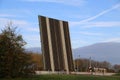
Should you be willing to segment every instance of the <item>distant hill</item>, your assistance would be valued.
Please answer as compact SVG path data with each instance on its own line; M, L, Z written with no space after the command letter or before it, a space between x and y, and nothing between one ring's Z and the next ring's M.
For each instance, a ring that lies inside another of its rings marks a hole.
M26 51L31 52L38 53L42 53L41 50L41 48L39 47L33 47L31 48L27 48Z
M116 64L114 63L120 64L120 43L114 42L108 42L104 43L98 43L91 45L83 47L80 47L76 49L71 50L73 51L73 57L74 59L79 57L77 56L80 55L80 58L90 58L90 57L95 60L104 61L105 60L110 62L114 64ZM29 48L25 50L30 51L37 53L42 53L40 47L35 47L33 48Z
M120 64L120 43L114 42L109 42L105 43L98 43L91 45L83 47L78 48L73 50L74 59L75 58L79 58L76 56L80 55L81 58L87 58L91 57L93 59L97 60L102 61L106 60L114 64L116 64L114 63Z

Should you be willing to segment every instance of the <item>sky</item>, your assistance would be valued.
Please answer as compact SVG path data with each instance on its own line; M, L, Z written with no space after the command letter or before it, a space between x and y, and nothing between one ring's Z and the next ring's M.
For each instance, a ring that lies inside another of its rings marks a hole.
M39 31L38 15L41 15L49 17L67 21L69 22L69 26L70 36L72 47L73 49L89 45L96 43L107 42L120 42L120 0L0 0L0 30L5 28L4 27L10 22L14 23L13 24L13 26L17 26L19 28L17 29L19 34L22 34L23 38L27 43L28 44L24 47L26 48L37 47L41 47Z

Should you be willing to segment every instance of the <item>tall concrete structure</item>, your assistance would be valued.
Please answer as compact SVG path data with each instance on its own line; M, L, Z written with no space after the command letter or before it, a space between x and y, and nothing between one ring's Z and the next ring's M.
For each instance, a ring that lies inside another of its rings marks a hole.
M48 71L66 71L68 74L70 71L74 71L73 59L72 54L71 47L70 38L68 26L68 22L55 19L42 16L38 16L39 20L40 32L41 36L41 40L42 50L44 62L44 69Z

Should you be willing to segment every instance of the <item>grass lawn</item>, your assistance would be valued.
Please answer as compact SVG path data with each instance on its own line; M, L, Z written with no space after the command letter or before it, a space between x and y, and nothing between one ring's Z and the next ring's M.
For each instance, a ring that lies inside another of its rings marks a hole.
M40 76L36 76L27 78L23 78L9 79L0 79L1 80L120 80L120 76L99 76L85 75L38 75Z
M115 76L120 76L120 73L116 73Z

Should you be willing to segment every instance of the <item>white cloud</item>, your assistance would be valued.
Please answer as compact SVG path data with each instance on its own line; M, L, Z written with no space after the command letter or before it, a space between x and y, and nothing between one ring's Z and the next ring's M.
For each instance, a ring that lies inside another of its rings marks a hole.
M39 27L35 27L36 25L36 24L28 22L28 21L23 20L19 20L6 18L0 18L0 29L5 27L9 22L12 22L14 26L20 27L21 29L32 32L39 32Z
M112 38L102 41L105 42L120 42L120 37L116 38Z
M87 25L83 26L87 28L94 27L120 27L120 21L107 21L105 22L89 22L85 24Z
M24 35L26 40L30 42L39 42L40 40L40 36L35 34L30 35L28 34L26 35Z
M18 20L5 18L0 18L0 27L5 27L5 25L11 21L12 21L14 25L15 22L15 26L16 25L20 27L23 27L28 25L30 24L26 21L22 20Z
M102 34L103 33L99 33L89 32L79 32L82 34L90 36L101 36Z
M39 32L39 27L29 27L28 30L31 31L35 32Z
M41 45L40 41L40 37L38 33L38 35L34 34L30 35L32 34L25 34L27 35L23 35L23 37L27 43L28 44L24 47L28 47L26 48L31 47L40 47Z
M70 22L70 26L80 26L80 25L85 28L98 27L120 27L120 21L101 21L97 22L88 22L84 23L74 22Z
M86 0L23 0L23 1L36 2L48 2L59 3L69 5L76 6L80 6L84 4L85 4Z
M100 33L92 32L81 31L79 32L72 32L76 34L81 34L89 36L100 36L104 34Z
M88 43L85 41L79 40L75 40L71 42L75 44L81 43L82 44Z
M15 15L7 14L0 14L0 17L17 17Z
M81 46L84 46L88 44L88 42L84 40L76 39L71 41L72 44L72 48L75 49Z
M76 14L73 15L73 13L69 13L71 14L67 14L66 17L73 19L82 19L80 20L90 17L88 15L84 15Z

